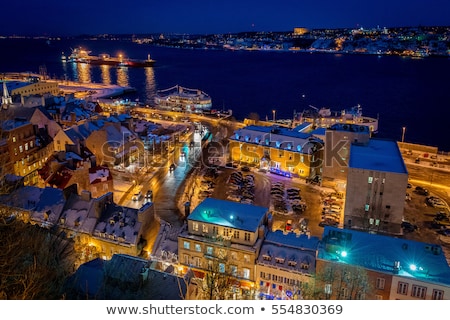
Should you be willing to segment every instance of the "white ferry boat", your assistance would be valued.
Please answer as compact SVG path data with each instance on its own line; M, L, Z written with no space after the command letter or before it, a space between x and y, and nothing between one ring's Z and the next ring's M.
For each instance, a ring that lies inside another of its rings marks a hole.
M156 107L163 109L175 111L183 111L196 113L200 113L211 110L212 106L212 101L210 96L204 92L198 89L191 89L187 88L177 85L170 88L162 90L158 90L156 95L154 99Z
M327 128L336 123L349 124L355 124L368 126L371 134L374 134L378 132L378 119L365 116L362 115L362 109L360 105L358 105L350 109L339 111L332 111L327 108L323 108L319 109L310 105L313 110L308 109L300 113L296 113L294 116L293 126L307 122L311 123L316 127Z

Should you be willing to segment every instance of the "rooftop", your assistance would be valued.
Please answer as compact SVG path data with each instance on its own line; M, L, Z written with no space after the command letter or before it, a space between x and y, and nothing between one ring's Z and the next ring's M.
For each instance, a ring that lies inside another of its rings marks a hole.
M203 222L246 231L255 232L260 225L262 220L268 212L268 208L264 207L230 201L222 200L211 198L207 198L199 204L188 217L188 220Z
M322 240L318 248L317 258L319 259L338 262L363 267L370 270L426 281L450 285L450 268L440 245L396 238L382 235L376 235L360 231L346 229L345 230L327 226L324 229Z
M351 147L349 162L349 168L356 168L370 170L407 174L408 173L399 149L396 141L371 138L369 141L368 145L362 145L352 144Z

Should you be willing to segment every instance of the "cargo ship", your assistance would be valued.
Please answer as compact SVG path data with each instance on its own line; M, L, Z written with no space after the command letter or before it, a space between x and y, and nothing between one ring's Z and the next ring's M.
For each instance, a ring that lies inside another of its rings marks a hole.
M84 63L94 65L108 65L120 67L151 67L155 64L155 60L151 59L149 54L146 60L131 59L124 57L121 54L117 57L112 57L108 54L104 53L99 55L91 55L91 51L86 50L80 47L73 49L71 55L67 59L68 62L77 63Z

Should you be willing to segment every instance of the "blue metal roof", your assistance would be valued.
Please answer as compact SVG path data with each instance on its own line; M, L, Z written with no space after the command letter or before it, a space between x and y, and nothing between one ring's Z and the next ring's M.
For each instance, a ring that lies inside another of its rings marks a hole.
M396 141L372 138L369 141L368 145L364 145L352 144L350 149L349 168L355 168L387 172L391 172L407 174L408 173Z
M225 227L233 228L248 231L255 232L261 224L261 222L268 212L268 208L264 207L230 201L211 198L207 198L197 206L188 217L188 220L191 220L219 225Z
M408 240L382 235L376 235L365 232L347 229L342 229L326 226L323 233L322 240L319 246L317 255L318 259L326 260L359 266L363 267L367 269L389 274L397 274L404 277L413 278L423 281L450 285L450 268L440 245Z

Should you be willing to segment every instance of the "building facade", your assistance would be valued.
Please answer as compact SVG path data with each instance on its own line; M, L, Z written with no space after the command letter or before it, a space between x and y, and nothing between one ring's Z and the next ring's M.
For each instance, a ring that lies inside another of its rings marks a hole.
M408 173L396 141L377 139L371 139L367 145L351 144L350 159L348 168L344 215L344 227L349 228L357 228L369 231L397 234L402 233L401 225L404 214L405 197L408 180Z
M246 165L254 166L280 175L298 177L310 179L320 174L322 142L311 135L306 133L298 132L283 127L273 126L272 127L251 125L238 130L230 137L229 148L229 153L231 161Z

